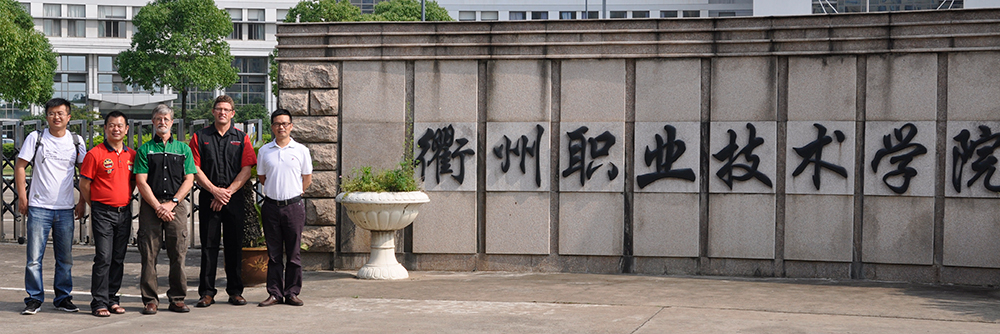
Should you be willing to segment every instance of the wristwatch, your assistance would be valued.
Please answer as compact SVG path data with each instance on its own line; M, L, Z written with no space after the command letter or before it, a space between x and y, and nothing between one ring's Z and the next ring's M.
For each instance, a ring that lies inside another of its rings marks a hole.
M179 199L175 197L173 199L172 197L172 202L177 203L179 203Z

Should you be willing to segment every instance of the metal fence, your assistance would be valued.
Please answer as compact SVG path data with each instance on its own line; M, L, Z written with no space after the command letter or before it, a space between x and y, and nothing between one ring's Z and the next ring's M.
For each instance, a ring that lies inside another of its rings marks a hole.
M18 198L13 173L18 154L24 143L25 137L33 131L44 129L44 123L38 119L30 121L8 121L0 122L0 131L3 135L4 152L0 165L3 171L0 189L0 241L24 243L26 234L25 219L18 212ZM103 135L104 120L87 121L83 120L72 120L67 129L82 136L88 150L95 145L95 138ZM130 126L124 142L129 148L138 148L144 141L144 136L152 137L155 133L151 120L129 120ZM196 183L194 187L188 194L187 199L191 206L188 217L190 247L199 247L197 212L200 206L194 200L201 189ZM190 133L209 125L208 120L196 120L187 124L183 119L175 119L172 131L176 138L186 141ZM233 123L247 133L254 147L262 146L264 138L261 119ZM76 220L74 244L91 244L91 239L89 212L83 217ZM133 194L133 224L129 243L134 245L137 228L138 209L141 198L137 190ZM263 198L256 178L252 177L250 181L255 192L255 197L259 205ZM75 196L79 196L79 173L74 178ZM31 173L27 173L27 181L30 188ZM14 150L8 149L11 144Z

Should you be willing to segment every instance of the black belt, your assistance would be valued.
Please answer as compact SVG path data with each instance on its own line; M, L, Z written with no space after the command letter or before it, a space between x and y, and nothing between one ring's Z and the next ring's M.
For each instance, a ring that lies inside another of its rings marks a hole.
M297 196L290 199L284 200L276 200L266 197L264 198L264 202L274 204L278 206L285 206L297 203L302 200L301 196Z
M115 207L96 201L92 201L91 206L95 208L99 208L103 210L116 212L120 213L124 212L129 209L130 209L129 205L119 207Z

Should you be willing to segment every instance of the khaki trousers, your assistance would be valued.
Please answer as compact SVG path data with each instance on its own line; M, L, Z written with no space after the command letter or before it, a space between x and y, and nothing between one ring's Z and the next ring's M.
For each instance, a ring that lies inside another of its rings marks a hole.
M161 243L165 241L169 264L169 288L166 293L168 298L171 302L184 300L186 296L187 280L184 271L184 265L187 249L188 228L186 224L188 217L188 202L184 199L174 209L175 219L171 221L163 221L156 214L155 209L144 201L140 200L139 225L137 236L142 264L141 268L140 287L143 304L159 303L156 265Z

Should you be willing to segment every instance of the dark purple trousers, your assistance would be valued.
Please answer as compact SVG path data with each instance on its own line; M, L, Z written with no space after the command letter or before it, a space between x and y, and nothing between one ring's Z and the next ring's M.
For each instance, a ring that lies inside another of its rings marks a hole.
M300 200L296 203L284 206L279 206L271 201L265 201L261 207L261 213L263 221L263 229L269 258L266 285L266 289L270 295L280 298L285 298L299 295L302 283L302 269L300 253L301 236L305 222L305 210L304 201Z

